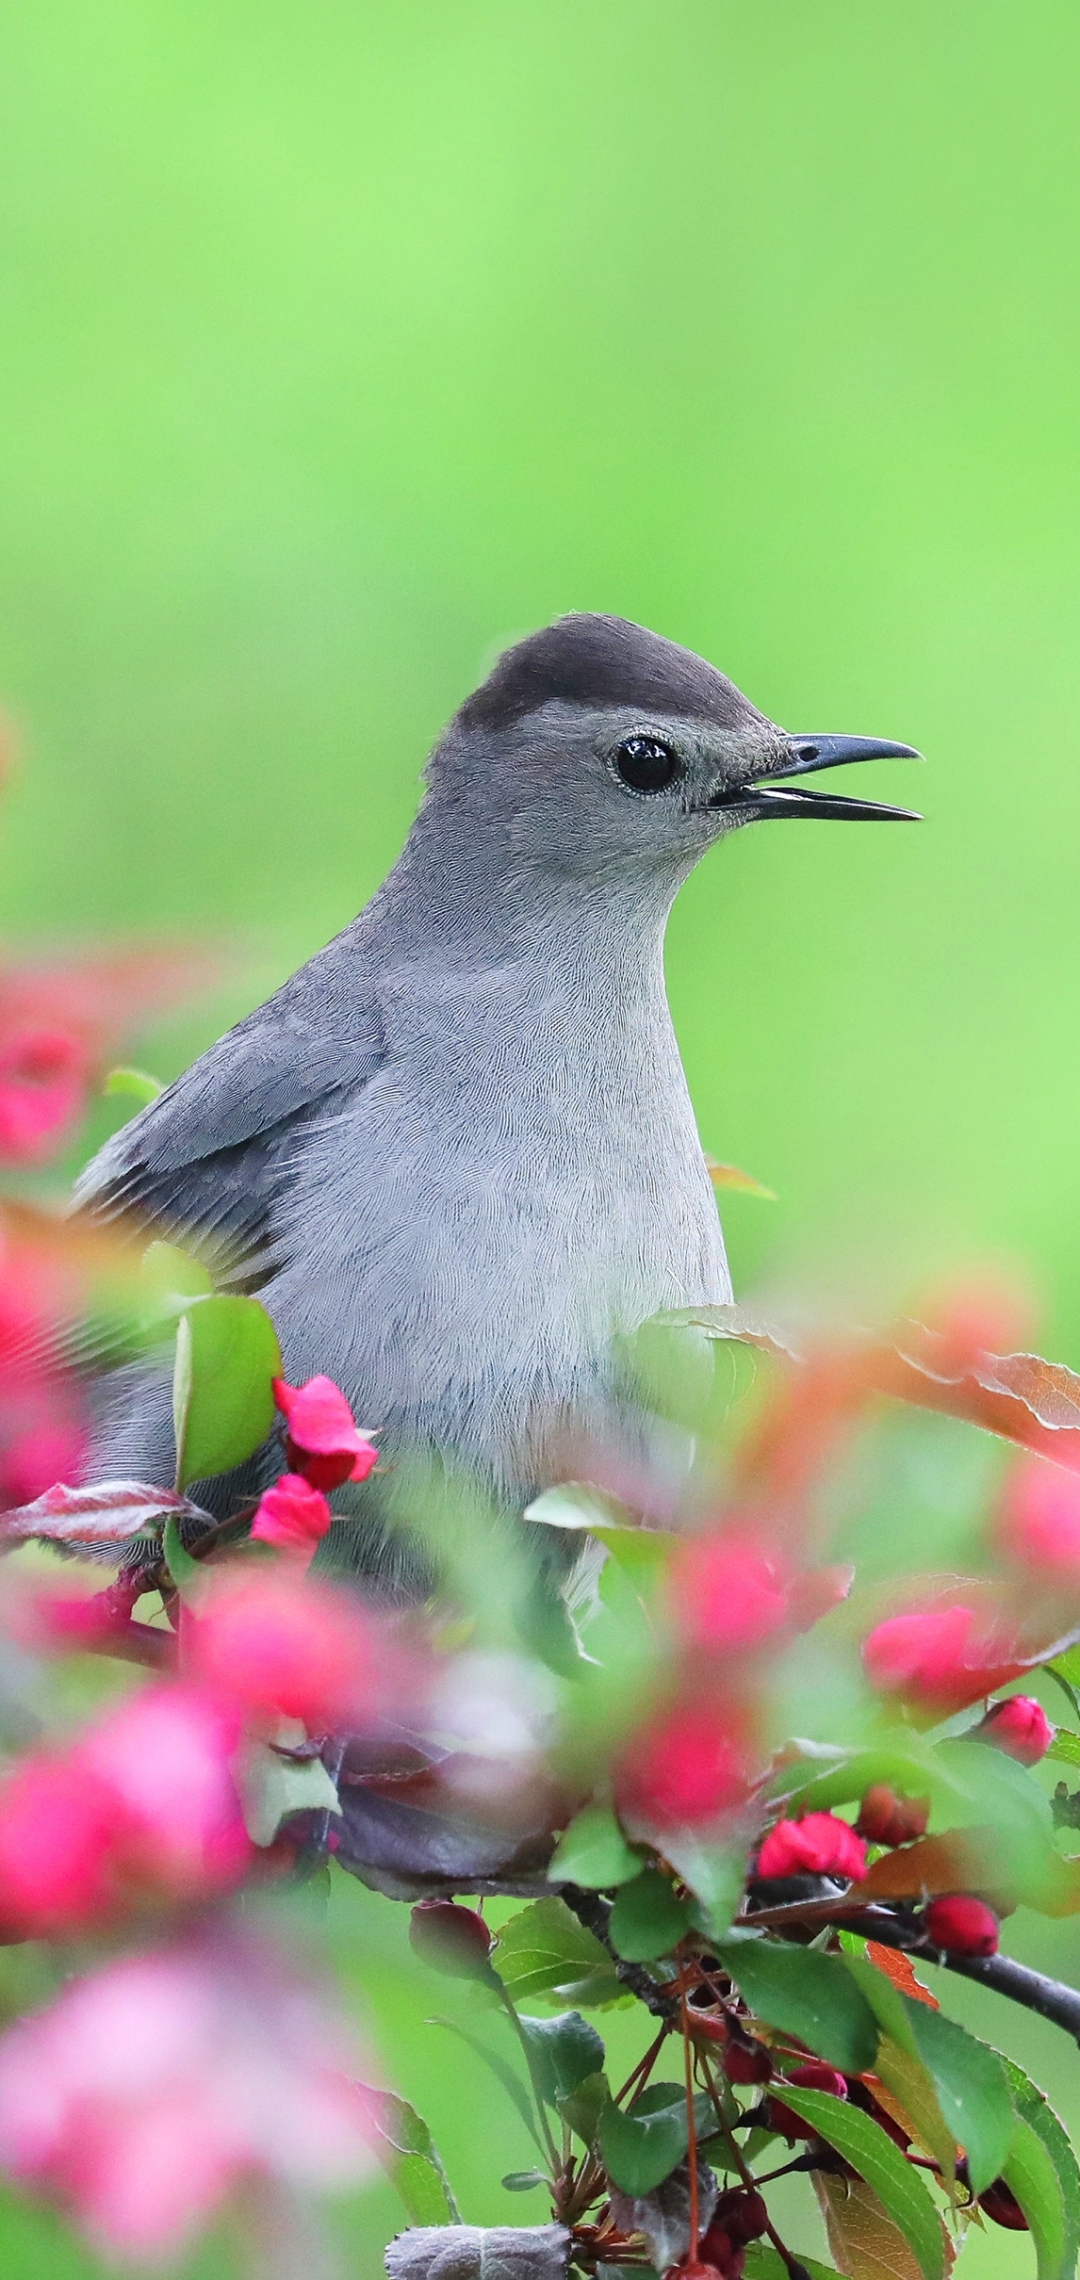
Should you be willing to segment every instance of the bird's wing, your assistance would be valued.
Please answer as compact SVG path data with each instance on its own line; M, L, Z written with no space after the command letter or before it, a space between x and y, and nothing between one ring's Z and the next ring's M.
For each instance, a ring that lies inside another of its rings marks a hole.
M192 1246L251 1288L272 1244L275 1203L302 1126L373 1076L383 1059L383 1035L374 993L335 988L317 959L273 998L222 1038L153 1102L109 1140L80 1178L75 1202L98 1219L147 1221Z

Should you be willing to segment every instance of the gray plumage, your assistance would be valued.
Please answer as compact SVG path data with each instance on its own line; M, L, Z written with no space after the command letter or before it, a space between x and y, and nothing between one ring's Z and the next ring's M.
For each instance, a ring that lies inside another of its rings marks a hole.
M83 1177L81 1200L99 1215L127 1214L201 1248L238 1287L257 1288L277 1324L290 1380L325 1371L339 1382L388 1458L433 1451L452 1458L500 1500L520 1504L545 1478L568 1432L605 1428L615 1399L611 1339L657 1311L731 1296L722 1236L666 1001L662 958L665 921L678 888L713 841L756 814L841 812L844 803L754 787L831 763L791 740L700 657L616 618L568 617L512 649L450 724L428 763L425 798L400 861L360 917L110 1141ZM119 1373L97 1440L94 1474L169 1480L173 1461L168 1389L154 1372ZM627 740L670 753L673 779L654 791L625 781ZM366 1566L386 1561L368 1492L354 1508Z

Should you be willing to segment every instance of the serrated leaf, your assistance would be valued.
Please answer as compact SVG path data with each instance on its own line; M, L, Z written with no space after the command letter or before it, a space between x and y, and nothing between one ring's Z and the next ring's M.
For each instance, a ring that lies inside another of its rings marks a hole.
M538 1998L559 1998L578 2007L600 2007L624 2000L624 1991L610 1957L597 1939L578 1920L561 1899L553 1895L532 1903L501 1928L491 1961L516 2005Z
M1047 2147L1026 2119L1020 2117L1017 2121L1010 2152L1001 2173L1019 2203L1029 2225L1036 2254L1038 2280L1074 2280L1075 2262L1067 2262L1066 2212L1059 2177Z
M0 1519L0 1540L21 1541L32 1539L69 1544L120 1543L141 1535L157 1536L170 1515L211 1525L210 1517L183 1495L138 1481L120 1480L73 1488L59 1483L28 1504L5 1512Z
M818 2171L813 2174L814 2190L823 2214L830 2249L846 2280L921 2280L922 2268L911 2246L872 2188L861 2179L850 2180Z
M937 2212L921 2180L883 2130L871 2118L844 2100L783 2082L782 2099L849 2162L880 2201L887 2218L899 2229L916 2258L924 2280L944 2280L944 2238Z
M597 1890L619 1886L635 1878L641 1871L644 1855L627 1841L610 1804L599 1803L587 1806L579 1813L560 1839L548 1870L548 1877L553 1883L566 1882Z
M502 2056L458 2022L442 2016L435 2016L426 2023L443 2027L463 2040L492 2072L512 2102L528 2133L543 2158L545 2150L537 2125L532 2099L522 2080Z
M995 2053L1003 2066L1012 2098L1018 2114L1042 2143L1054 2168L1061 2192L1065 2235L1062 2270L1072 2280L1080 2244L1080 2169L1070 2140L1056 2113L1044 2095L1016 2062L1000 2053Z
M250 1740L239 1761L238 1778L244 1822L253 1843L263 1848L272 1844L284 1819L298 1811L341 1812L337 1789L320 1758L293 1758L257 1740Z
M427 2123L409 2103L393 2093L359 2085L375 2132L374 2150L399 2193L409 2217L417 2227L461 2223L461 2215Z
M864 2078L877 2096L885 2111L901 2122L923 2152L937 2161L951 2198L955 2188L957 2141L944 2119L934 2082L922 2059L882 2034L873 2075Z
M717 1942L717 1952L751 2010L766 2023L796 2037L826 2061L846 2073L862 2073L872 2066L879 2038L876 2016L842 1960L810 1949L753 1938Z
M550 2019L538 2019L522 2015L520 2020L521 2030L529 2052L533 2082L545 2102L557 2110L561 2100L570 2097L587 2077L602 2071L605 2057L604 2045L599 2033L576 2011L571 2010Z
M174 1414L178 1486L227 1472L250 1457L269 1436L276 1414L271 1381L283 1368L277 1334L268 1314L255 1298L216 1295L202 1300L179 1318L174 1377Z
M670 1953L691 1927L692 1917L689 1905L676 1897L669 1878L652 1866L645 1868L633 1881L622 1886L612 1908L609 1925L612 1943L621 1957L628 1961L649 1961Z
M1047 1759L1069 1764L1074 1767L1080 1765L1080 1734L1060 1726L1056 1731L1055 1736L1046 1753Z
M921 2059L933 2080L941 2113L954 2141L965 2149L973 2192L982 2191L1001 2171L1013 2134L1015 2114L1005 2070L995 2052L946 2015L908 1997L902 1999Z
M687 2152L688 2136L685 2088L678 2084L656 2083L643 2093L628 2113L612 2102L602 2110L597 2131L599 2152L613 2184L634 2198L649 2194L676 2168ZM700 2136L705 2137L712 2119L711 2101L702 2095L695 2099L695 2123Z

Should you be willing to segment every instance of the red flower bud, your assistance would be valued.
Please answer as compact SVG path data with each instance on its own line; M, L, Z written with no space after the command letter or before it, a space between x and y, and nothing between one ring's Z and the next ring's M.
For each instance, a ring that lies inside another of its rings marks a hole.
M741 2085L759 2084L769 2080L773 2072L772 2062L768 2052L761 2043L750 2037L745 2041L730 2039L723 2060L724 2071L731 2082Z
M312 1487L327 1494L347 1480L363 1482L377 1463L377 1449L356 1427L346 1397L328 1376L316 1376L297 1389L279 1378L273 1381L274 1398L287 1420L286 1450L291 1471L302 1475Z
M977 1956L992 1956L998 1949L998 1919L986 1903L968 1895L946 1895L931 1900L924 1913L923 1922L930 1943L944 1952Z
M993 2222L1006 2229L1019 2230L1030 2229L1022 2209L1014 2194L1003 2178L999 2177L978 2198L978 2206Z
M742 2251L738 2244L732 2241L715 2218L700 2239L698 2261L691 2265L680 2265L673 2268L678 2280L686 2280L689 2274L717 2274L719 2280L737 2280L742 2268Z
M894 1847L921 1837L926 1831L930 1809L930 1798L909 1799L900 1797L886 1783L872 1784L864 1795L855 1827L858 1834L868 1841L883 1846Z
M1033 1697L1015 1696L992 1707L972 1736L992 1744L1024 1765L1032 1766L1044 1757L1054 1737L1055 1729L1050 1723L1040 1703Z
M285 1473L262 1495L250 1532L250 1540L268 1544L302 1568L310 1564L319 1542L331 1526L331 1512L325 1496L299 1474Z
M720 2194L709 2229L715 2227L724 2232L733 2246L739 2247L761 2237L767 2231L768 2213L764 2199L758 2191L736 2188ZM702 2239L702 2253L710 2254L708 2232Z
M819 2091L846 2100L848 2088L845 2076L822 2061L810 2061L791 2070L787 2078L793 2086ZM816 2135L813 2125L795 2113L777 2096L771 2094L768 2101L770 2124L778 2133L790 2138L809 2138Z
M409 1938L414 1952L429 1966L450 1976L470 1979L491 1977L489 1959L493 1942L491 1932L478 1912L448 1899L434 1898L416 1903L411 1912Z
M766 1837L759 1851L756 1874L764 1878L783 1878L801 1874L834 1875L857 1880L866 1872L866 1845L847 1823L831 1813L810 1813L798 1820L781 1820Z

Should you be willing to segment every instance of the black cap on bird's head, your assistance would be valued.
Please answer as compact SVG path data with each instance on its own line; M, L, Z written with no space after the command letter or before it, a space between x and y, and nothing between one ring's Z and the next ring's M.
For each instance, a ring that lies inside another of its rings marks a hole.
M524 638L500 657L488 677L459 710L455 726L497 738L519 729L548 707L558 707L565 723L568 707L586 720L615 715L609 765L624 788L642 797L668 792L679 800L684 813L710 812L718 825L783 816L860 820L919 820L909 811L857 799L787 787L791 779L846 763L877 758L919 758L913 748L890 741L832 734L790 734L766 719L724 674L693 652L632 622L604 614L574 613ZM726 762L705 782L700 748L696 765L666 729L683 722L699 732L698 743Z

